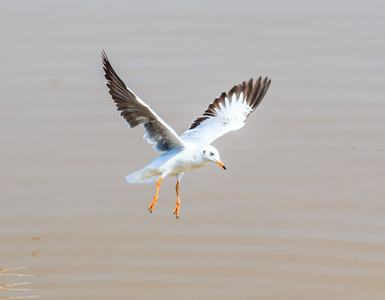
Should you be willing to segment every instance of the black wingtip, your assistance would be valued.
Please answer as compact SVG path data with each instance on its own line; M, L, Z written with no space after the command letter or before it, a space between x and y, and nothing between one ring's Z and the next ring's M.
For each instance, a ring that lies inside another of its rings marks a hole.
M101 54L102 60L108 60L107 58L106 51L105 53L104 49L102 49Z
M110 65L108 58L104 50L102 49L101 53L101 57L103 65L103 70L105 71L105 75L107 75L107 70Z

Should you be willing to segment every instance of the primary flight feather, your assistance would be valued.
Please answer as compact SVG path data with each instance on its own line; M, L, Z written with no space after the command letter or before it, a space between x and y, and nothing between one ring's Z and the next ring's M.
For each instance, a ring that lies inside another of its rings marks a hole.
M226 133L242 128L246 119L262 101L272 81L267 78L262 79L260 76L254 83L252 78L247 82L234 86L228 93L224 92L210 104L202 116L193 121L189 129L180 136L128 87L124 83L115 72L110 63L104 50L102 54L103 67L110 94L122 116L131 128L143 124L146 132L144 138L150 143L155 143L154 150L164 153L159 156L150 164L143 169L126 176L126 180L130 183L144 183L156 181L157 185L155 196L148 210L152 211L158 199L159 185L166 176L176 176L177 180L176 188L177 198L174 214L179 217L180 200L179 195L179 184L185 171L191 170L205 165L210 162L214 162L226 169L220 158L218 150L209 144Z

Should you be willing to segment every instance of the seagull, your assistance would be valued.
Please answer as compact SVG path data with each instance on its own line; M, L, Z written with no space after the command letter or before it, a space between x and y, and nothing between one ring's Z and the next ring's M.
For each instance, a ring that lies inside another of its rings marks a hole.
M178 219L180 206L179 187L184 172L205 166L210 162L214 162L226 170L225 164L221 161L218 150L210 145L215 140L228 132L238 130L244 126L244 122L249 115L262 101L271 83L271 79L259 77L254 83L252 78L248 81L233 87L226 93L224 92L211 103L201 117L194 120L188 129L180 136L125 84L114 71L105 52L102 50L102 59L106 82L110 94L122 116L131 129L143 123L145 131L143 138L154 145L154 149L159 152L164 152L144 168L125 177L128 183L142 183L157 182L154 198L148 209L151 214L158 199L159 188L162 181L166 176L175 176L177 180L176 189L177 201L173 212Z

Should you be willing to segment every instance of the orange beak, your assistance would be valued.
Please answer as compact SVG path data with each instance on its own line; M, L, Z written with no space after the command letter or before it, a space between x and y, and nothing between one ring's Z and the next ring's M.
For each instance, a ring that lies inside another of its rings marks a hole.
M225 171L226 169L226 168L223 162L221 161L216 161L217 164L221 166Z

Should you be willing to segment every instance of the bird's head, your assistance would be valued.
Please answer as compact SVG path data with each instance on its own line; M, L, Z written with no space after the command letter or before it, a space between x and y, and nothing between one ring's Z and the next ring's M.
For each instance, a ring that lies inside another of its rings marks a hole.
M221 161L218 150L217 149L210 145L202 148L202 152L201 154L204 160L214 162L221 166L222 168L226 170L226 168L223 162Z

